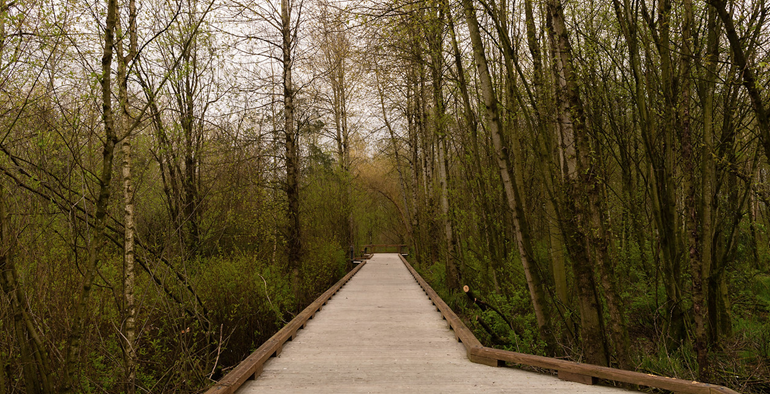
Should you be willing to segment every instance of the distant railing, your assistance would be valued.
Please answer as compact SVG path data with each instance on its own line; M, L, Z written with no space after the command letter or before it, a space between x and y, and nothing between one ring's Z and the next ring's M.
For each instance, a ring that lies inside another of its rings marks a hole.
M409 249L407 244L370 244L363 247L363 255L365 256L370 255L374 253L385 253L389 252L394 253L398 253L404 256L408 256Z
M468 359L473 362L493 366L502 366L507 362L554 370L558 372L558 378L586 384L595 384L597 379L601 379L673 391L677 393L700 394L740 394L726 387L682 379L670 378L637 372L581 363L484 347L469 329L403 257L401 259L447 322L448 327L453 330L456 338L465 346Z
M248 380L256 379L262 372L264 363L272 357L277 357L281 353L284 343L295 338L298 331L306 326L308 320L314 317L315 313L321 310L331 297L339 291L345 283L349 281L365 264L364 262L358 265L334 285L325 292L274 335L269 339L206 392L206 394L230 394L235 392Z

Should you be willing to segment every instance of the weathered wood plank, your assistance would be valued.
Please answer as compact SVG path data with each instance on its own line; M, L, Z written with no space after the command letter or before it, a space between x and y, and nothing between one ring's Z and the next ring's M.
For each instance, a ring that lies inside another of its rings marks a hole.
M474 347L481 347L482 345L478 340L462 321L419 274L406 260L405 257L398 255L402 262L425 292L444 318L455 333L455 336L464 344L469 359L471 359L470 349Z
M524 365L555 370L561 374L566 371L567 376L581 375L619 382L668 390L679 393L698 394L711 394L715 393L730 394L739 394L732 390L721 386L680 379L659 376L637 372L574 362L570 361L495 349L486 347L472 349L472 354L482 359L492 359Z
M560 379L589 385L593 385L597 383L597 378L590 376L578 374L573 373L562 370L558 371L558 376Z

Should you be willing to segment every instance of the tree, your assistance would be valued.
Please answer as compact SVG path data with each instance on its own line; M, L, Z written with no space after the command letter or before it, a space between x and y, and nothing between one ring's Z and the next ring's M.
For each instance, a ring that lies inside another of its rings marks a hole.
M292 285L296 295L299 291L299 266L302 255L302 247L300 230L299 193L299 172L300 166L298 134L295 130L294 108L295 89L292 80L293 61L292 57L296 32L292 25L293 0L281 0L281 33L282 39L281 43L283 74L283 107L284 117L283 130L285 141L286 189L288 204L287 216L288 222L287 240L288 248L288 267L292 275Z
M490 130L495 149L496 157L508 204L512 216L520 258L523 266L542 339L546 341L549 353L553 354L555 350L555 340L549 319L548 306L545 301L541 280L536 269L531 265L532 252L529 235L526 230L522 230L523 223L521 215L522 211L520 193L512 175L511 161L508 155L508 150L504 149L501 136L502 128L498 108L499 104L496 97L485 55L474 7L470 0L463 0L463 6L468 27L473 45L474 58L481 84L484 101L484 111Z
M77 391L76 383L79 363L78 357L82 348L82 339L88 312L89 301L94 280L98 268L102 261L106 241L105 231L107 216L107 210L111 194L110 185L112 177L112 168L117 137L112 102L112 70L113 52L118 13L118 4L116 0L109 0L107 4L107 12L105 24L102 64L100 79L102 98L102 117L105 135L103 140L102 155L102 167L98 179L99 192L95 206L96 210L94 227L88 245L88 260L84 269L82 287L73 318L73 325L67 341L65 362L66 370L64 381L63 392L67 393Z
M355 220L353 215L352 164L351 154L352 132L350 124L351 100L357 81L354 53L355 49L350 40L349 36L345 10L339 9L327 2L321 2L318 6L319 10L317 32L314 39L319 42L320 66L320 73L331 91L325 95L329 105L334 129L333 139L336 146L336 152L340 181L339 194L344 217L343 223L340 223L341 233L340 244L345 247L354 248L355 243L354 234ZM347 268L352 270L352 265Z
M126 379L126 393L133 394L136 390L136 381L138 360L136 319L137 315L135 296L136 279L135 250L134 188L131 173L132 166L131 153L131 143L133 127L136 123L131 115L128 88L128 68L133 62L137 55L138 42L136 20L136 7L135 0L129 0L128 9L128 29L127 34L129 38L128 53L124 52L124 40L120 39L117 43L116 48L118 63L117 73L120 111L119 116L119 128L122 135L121 152L122 156L121 173L123 184L124 225L123 282L123 293L125 330L123 350L125 359ZM123 36L119 17L117 23L119 36Z

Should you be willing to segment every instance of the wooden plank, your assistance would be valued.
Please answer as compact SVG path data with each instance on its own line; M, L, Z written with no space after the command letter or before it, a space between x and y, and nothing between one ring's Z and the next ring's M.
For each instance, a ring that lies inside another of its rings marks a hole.
M593 385L597 383L597 378L590 376L569 372L562 370L558 371L558 376L560 379L579 383L589 385Z
M408 244L370 244L368 245L364 245L363 248L364 253L368 253L383 252L383 249L389 249L398 248L398 253L403 253L406 247L408 252Z
M207 391L206 394L232 394L248 380L253 379L261 373L263 365L271 356L277 356L281 354L284 343L294 338L298 330L304 327L309 319L347 282L364 266L366 262L362 262L326 291L275 334Z
M263 372L264 364L263 365L259 365L254 373L254 374L249 377L249 380L253 380L258 378L261 374Z
M452 329L453 329L458 340L462 342L466 349L468 357L472 362L471 355L471 349L476 347L478 348L482 347L481 343L462 321L419 274L403 256L398 256L409 271L428 296Z
M492 359L519 364L555 370L560 373L564 372L575 375L591 376L596 378L673 391L678 393L697 394L738 394L737 392L725 387L681 379L671 378L636 372L569 361L490 348L484 347L471 349L472 354L482 359Z

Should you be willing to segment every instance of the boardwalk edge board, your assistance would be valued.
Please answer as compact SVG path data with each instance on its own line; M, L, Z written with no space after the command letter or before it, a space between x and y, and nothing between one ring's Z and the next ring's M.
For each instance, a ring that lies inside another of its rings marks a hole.
M558 373L560 379L586 384L595 384L597 379L601 379L673 391L677 393L698 394L740 394L726 387L687 380L658 376L644 373L575 362L485 347L480 342L461 320L436 293L403 256L399 256L403 263L428 296L454 333L456 338L464 345L468 359L473 362L491 366L503 366L506 362L554 370Z
M298 330L304 328L308 320L312 318L332 296L360 270L367 263L363 261L319 297L274 335L266 341L256 350L220 380L205 392L205 394L232 394L237 390L248 380L256 379L261 374L264 364L272 357L277 357L281 353L284 343L295 338Z

